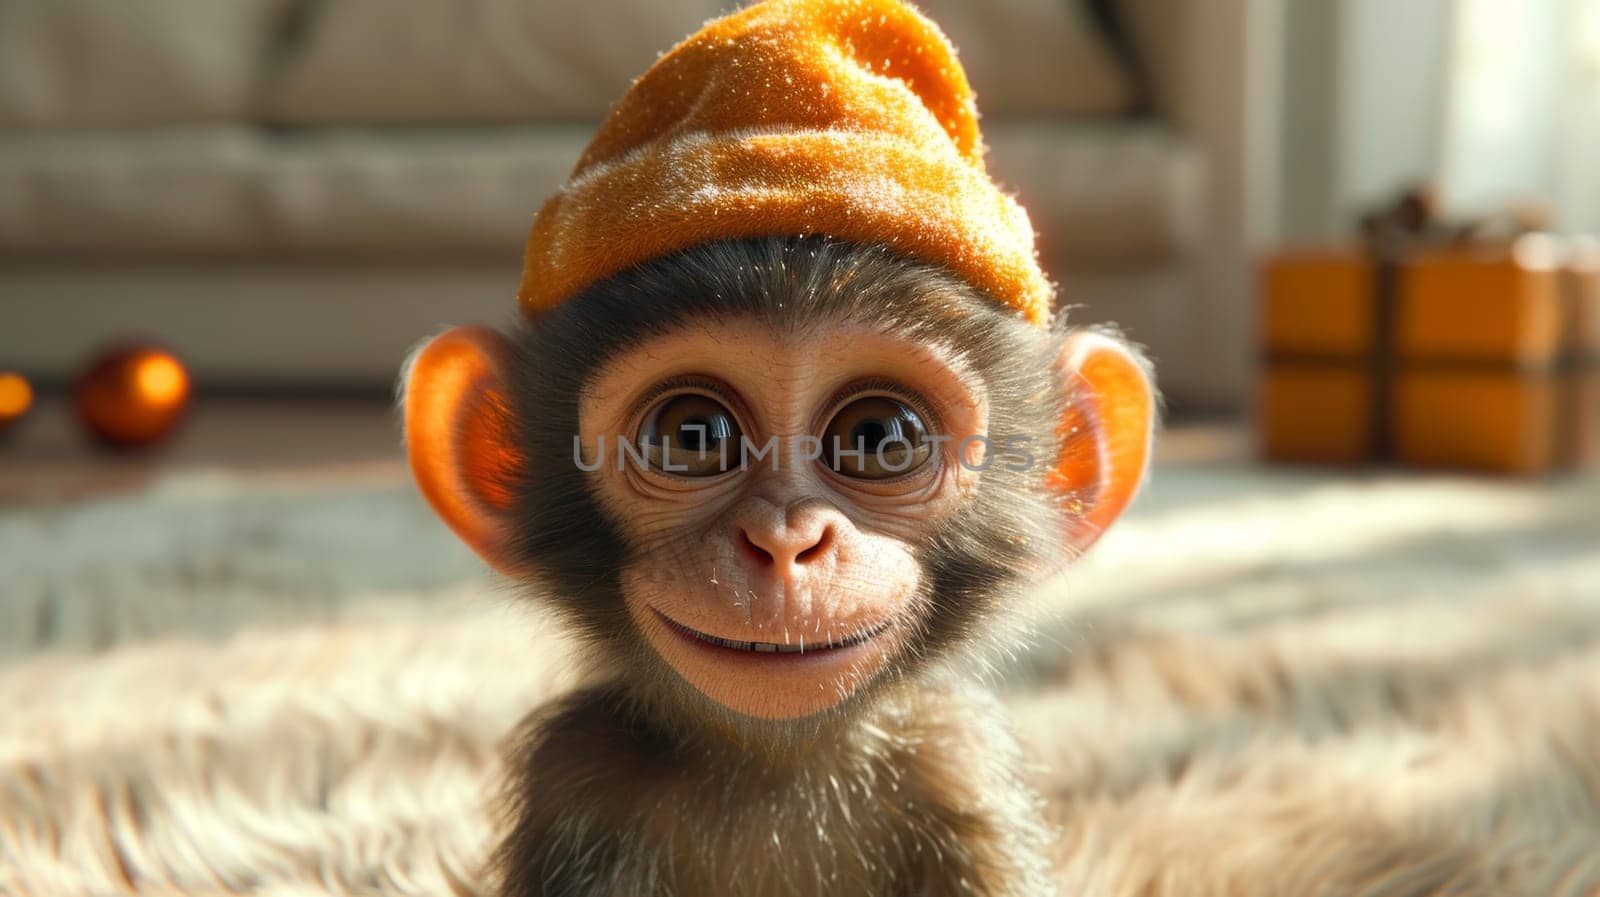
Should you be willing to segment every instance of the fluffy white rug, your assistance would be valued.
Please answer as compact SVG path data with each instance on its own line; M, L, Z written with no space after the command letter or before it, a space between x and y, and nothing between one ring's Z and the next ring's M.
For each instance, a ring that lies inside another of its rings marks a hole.
M1144 503L1078 570L1040 596L1042 633L1004 682L1058 824L1063 895L1596 895L1600 887L1600 486L1592 480L1529 487L1443 478L1326 479L1219 467L1164 468ZM0 895L478 894L497 739L521 714L570 683L566 643L535 615L509 605L394 476L336 485L186 476L134 497L0 512Z

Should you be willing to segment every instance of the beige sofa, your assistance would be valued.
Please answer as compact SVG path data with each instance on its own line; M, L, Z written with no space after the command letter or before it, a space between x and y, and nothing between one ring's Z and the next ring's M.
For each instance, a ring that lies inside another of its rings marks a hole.
M311 0L0 0L0 364L60 381L103 339L140 334L170 344L189 360L202 384L383 386L413 342L444 324L509 318L525 232L539 203L564 178L607 105L661 50L728 5L714 0ZM1140 41L1156 63L1159 117L1128 118L1132 82L1076 0L930 0L923 5L955 39L979 96L995 176L1022 195L1041 237L1042 254L1080 320L1119 321L1167 362L1166 389L1180 401L1214 402L1226 392L1181 373L1199 335L1189 320L1206 289L1199 259L1215 223L1208 170L1216 156L1172 108L1185 86L1183 3L1141 0L1131 9Z

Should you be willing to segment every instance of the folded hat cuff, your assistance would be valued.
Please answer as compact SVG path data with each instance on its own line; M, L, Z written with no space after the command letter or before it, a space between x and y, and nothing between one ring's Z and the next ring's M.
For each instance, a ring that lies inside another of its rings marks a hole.
M1024 209L946 141L912 141L901 135L843 130L783 130L726 133L693 132L646 144L613 160L598 162L579 172L537 214L528 243L518 302L527 314L553 307L591 284L638 264L715 239L822 234L847 241L881 243L907 256L944 267L1037 325L1049 323L1053 289L1034 257L1034 233Z

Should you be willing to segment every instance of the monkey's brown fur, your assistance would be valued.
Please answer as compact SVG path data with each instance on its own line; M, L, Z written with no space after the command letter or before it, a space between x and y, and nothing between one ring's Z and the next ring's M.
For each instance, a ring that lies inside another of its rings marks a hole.
M529 719L508 760L514 774L496 864L505 893L515 895L1015 895L1047 894L1038 808L1014 771L1017 749L991 702L972 682L975 670L1009 630L998 620L1015 590L1062 560L1058 498L1041 485L1057 446L1054 426L1066 401L1049 372L1059 336L1029 326L951 275L872 246L826 240L769 238L715 243L649 263L596 286L530 323L515 338L509 388L518 441L535 458L559 459L510 472L506 485L520 500L514 565L539 572L543 595L589 640L591 673L600 682ZM976 370L990 393L992 439L1025 433L1034 464L990 466L972 500L918 549L928 609L890 673L833 709L806 719L772 722L739 717L685 686L642 640L625 613L616 573L630 549L620 527L597 507L581 472L568 462L583 382L598 365L653 333L737 316L752 317L779 331L795 332L829 320L853 320L949 347Z
M1032 895L1050 893L1038 802L1017 777L1018 749L991 698L960 685L940 683L883 699L849 725L829 728L784 759L709 740L679 740L659 731L660 722L630 706L630 699L604 687L579 691L526 722L513 755L519 773L513 784L510 824L497 858L509 894L860 895L949 894Z

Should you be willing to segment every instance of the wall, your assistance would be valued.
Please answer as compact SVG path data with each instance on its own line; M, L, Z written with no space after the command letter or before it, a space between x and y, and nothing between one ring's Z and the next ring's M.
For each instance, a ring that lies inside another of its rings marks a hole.
M1321 240L1347 235L1361 212L1391 196L1399 187L1433 177L1438 171L1444 130L1448 66L1456 0L1285 0L1284 83L1280 121L1284 157L1280 192L1282 236L1288 239Z

